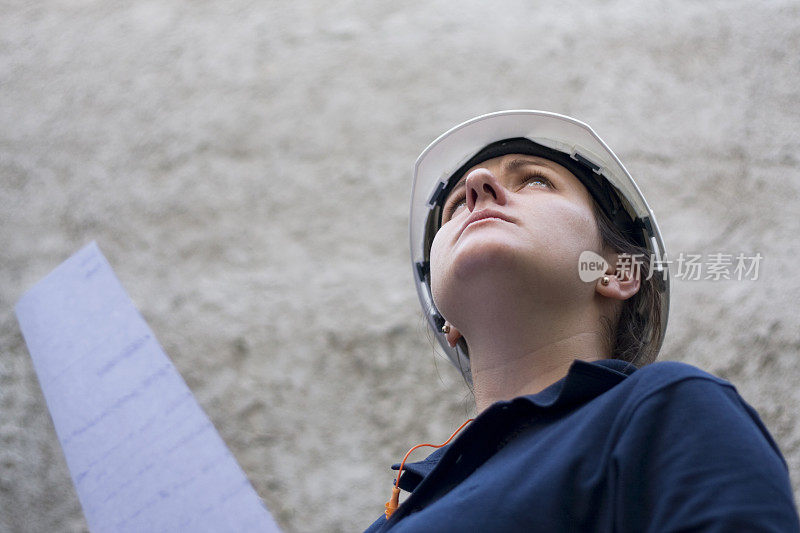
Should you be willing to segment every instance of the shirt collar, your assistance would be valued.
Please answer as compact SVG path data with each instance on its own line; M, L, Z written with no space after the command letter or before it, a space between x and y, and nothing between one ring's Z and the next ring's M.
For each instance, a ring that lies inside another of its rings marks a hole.
M583 403L592 399L607 391L638 369L631 363L616 359L604 359L590 362L579 360L574 360L566 376L538 393L517 398L511 401L527 401L541 408L561 407Z
M584 403L609 390L638 369L631 363L615 359L605 359L589 362L575 359L569 369L567 375L538 393L519 397L507 402L497 402L506 405L519 402L527 402L541 409L574 406ZM405 464L401 487L406 484L414 486L434 468L449 445L436 450L422 461ZM400 463L393 464L391 469L398 470ZM491 406L486 413L491 410Z

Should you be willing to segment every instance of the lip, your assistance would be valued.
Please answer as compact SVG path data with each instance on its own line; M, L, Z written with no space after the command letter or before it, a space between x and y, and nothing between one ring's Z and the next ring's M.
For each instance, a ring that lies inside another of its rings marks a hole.
M512 219L506 215L498 211L491 209L484 209L482 210L473 212L463 224L460 229L457 238L460 237L464 230L471 224L478 221L490 218L499 219L511 223L515 223Z

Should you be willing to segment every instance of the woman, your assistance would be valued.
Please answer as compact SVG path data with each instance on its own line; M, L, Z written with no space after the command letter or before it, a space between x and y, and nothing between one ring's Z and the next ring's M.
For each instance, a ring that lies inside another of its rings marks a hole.
M589 126L568 117L537 111L509 111L484 115L453 128L431 144L417 160L411 214L411 244L418 294L431 326L450 359L473 385L478 416L455 439L420 462L404 465L386 512L367 531L800 531L786 463L755 411L741 399L731 384L688 365L674 362L653 363L663 341L669 302L668 264L654 215L623 165ZM399 488L412 493L397 507Z

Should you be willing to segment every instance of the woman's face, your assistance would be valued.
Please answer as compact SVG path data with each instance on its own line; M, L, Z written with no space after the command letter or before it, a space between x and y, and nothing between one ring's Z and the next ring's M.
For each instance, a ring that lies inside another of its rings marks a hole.
M459 314L464 312L464 305L474 305L477 300L466 297L473 288L481 291L484 298L493 296L492 286L511 291L533 291L539 304L570 304L593 297L593 284L582 282L578 275L578 258L585 249L601 253L602 245L593 212L591 196L579 180L561 165L540 157L510 154L485 161L468 170L446 199L443 210L443 223L433 241L431 251L431 286L435 305L457 327Z

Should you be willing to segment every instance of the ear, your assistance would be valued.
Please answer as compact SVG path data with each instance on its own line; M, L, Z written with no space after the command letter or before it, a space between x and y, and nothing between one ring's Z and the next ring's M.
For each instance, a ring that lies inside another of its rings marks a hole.
M448 343L451 347L455 347L458 341L461 337L460 333L454 326L450 325L450 331L446 334L446 338Z
M605 275L596 281L596 291L603 296L611 299L623 301L628 299L636 294L640 287L640 280L638 275L634 275L629 269L619 269L612 271L613 266L610 266ZM608 285L603 285L603 279L608 277Z

